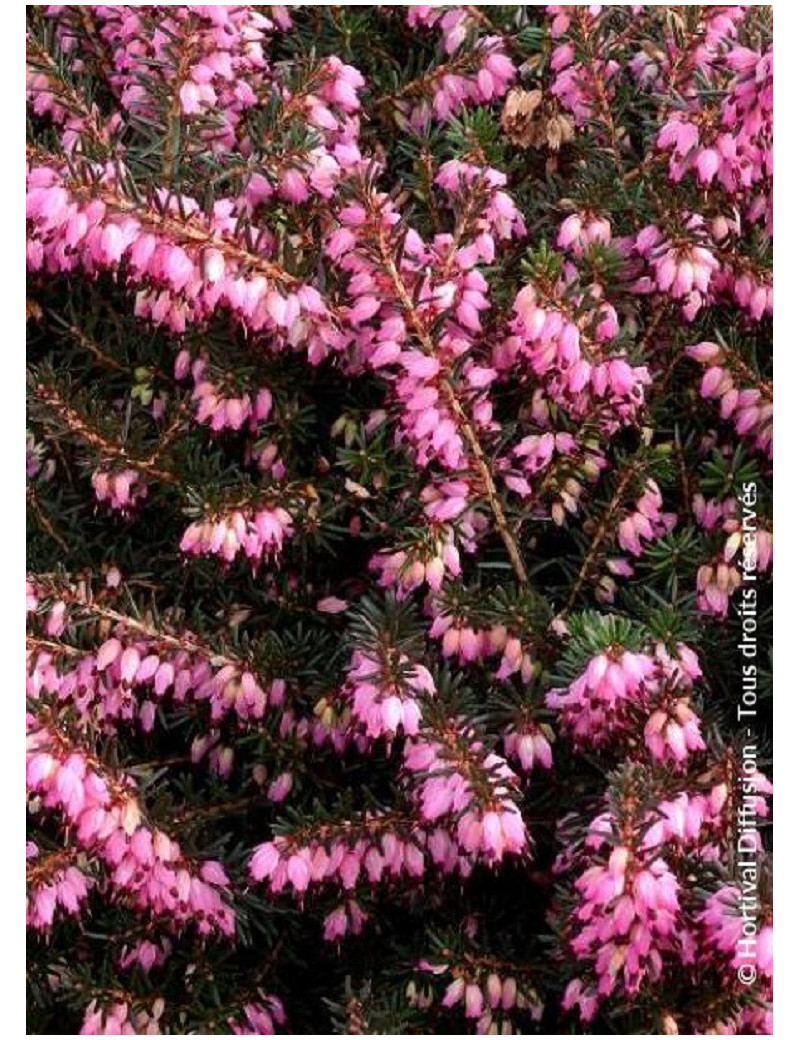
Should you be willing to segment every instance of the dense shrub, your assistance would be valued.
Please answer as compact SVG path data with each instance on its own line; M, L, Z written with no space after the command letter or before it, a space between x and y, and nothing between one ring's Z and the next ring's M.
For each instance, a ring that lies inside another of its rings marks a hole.
M40 1033L771 1033L772 921L768 827L771 429L772 44L769 7L88 6L28 8L28 815L29 1032Z

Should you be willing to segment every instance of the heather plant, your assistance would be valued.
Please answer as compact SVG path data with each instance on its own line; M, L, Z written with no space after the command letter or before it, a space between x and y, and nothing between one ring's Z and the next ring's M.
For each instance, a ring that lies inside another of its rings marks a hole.
M497 1033L771 1034L772 940L770 786L772 11L764 6L50 6L27 9L27 265L28 277L27 888L29 1033L48 1034Z

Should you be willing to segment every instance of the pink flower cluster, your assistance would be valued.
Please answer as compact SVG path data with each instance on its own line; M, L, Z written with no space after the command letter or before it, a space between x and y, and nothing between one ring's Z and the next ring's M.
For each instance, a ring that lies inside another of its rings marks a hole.
M161 1035L159 1020L164 1008L164 1000L159 998L154 1003L150 1013L143 1008L135 1012L128 1002L118 1002L104 1005L94 1000L87 1006L79 1035Z
M285 694L285 683L277 678L264 688L245 662L211 663L208 652L201 652L187 632L180 641L172 637L146 637L127 631L123 623L93 654L69 654L66 664L53 648L32 650L29 657L27 687L28 696L39 699L52 698L59 704L68 704L84 725L100 725L113 733L116 721L137 720L146 733L153 729L158 704L168 697L178 706L191 700L198 704L208 703L212 723L231 715L244 722L264 718L268 708L281 707Z
M462 50L462 45L470 34L480 31L482 27L468 8L457 6L414 5L407 10L407 22L411 27L439 28L442 35L442 45L447 58L430 79L430 85L426 90L433 96L427 96L410 111L410 124L413 130L421 130L432 115L438 122L446 122L451 116L459 114L466 106L485 104L505 95L516 76L516 68L504 49L502 37L491 35L479 37L471 51Z
M400 597L404 597L426 583L432 592L439 593L446 577L457 578L461 572L460 555L453 540L437 542L432 548L427 545L404 550L384 550L376 554L370 561L370 567L379 574L378 583L381 587L395 589ZM448 533L451 540L453 536L451 527Z
M92 277L102 270L118 273L130 288L137 289L136 314L181 333L188 323L203 323L218 308L226 308L251 331L269 330L279 342L305 346L316 361L339 344L330 315L317 290L292 279L270 260L274 237L263 227L245 248L237 231L238 220L248 217L275 192L292 202L304 202L311 189L329 199L339 179L362 163L357 144L359 100L356 93L365 81L355 69L332 56L317 68L307 93L294 98L289 90L265 83L268 95L276 92L288 110L309 122L320 142L305 155L294 155L268 172L276 187L260 172L249 179L241 196L217 200L211 219L201 216L197 201L160 190L155 205L148 210L125 195L118 165L78 162L82 174L75 179L63 167L45 161L31 164L27 208L29 221L28 268L52 273L82 269ZM172 30L179 35L190 33L197 53L208 50L190 71L179 93L185 116L224 101L231 128L235 128L242 110L261 101L247 84L236 81L237 60L264 70L265 59L259 42L272 23L249 7L216 16L212 7L195 14L180 7ZM103 8L104 30L111 46L123 46L117 53L130 59L118 87L130 106L145 111L152 102L143 84L152 78L144 72L156 58L147 52L151 40L159 61L169 66L173 34L144 29L139 12L120 16L121 8ZM250 154L253 144L238 140L222 133L220 145ZM64 38L75 40L67 20ZM135 39L131 54L126 48Z
M452 614L439 611L438 605L434 602L435 617L429 631L431 637L442 639L442 654L446 657L457 657L460 664L467 664L501 654L500 664L496 673L498 679L506 679L517 674L527 683L533 675L533 661L530 650L523 642L524 637L511 631L504 625L500 624L476 630L471 624Z
M512 198L503 189L507 183L507 176L491 167L480 166L454 159L446 162L440 167L434 182L456 200L473 195L478 198L483 194L486 202L473 217L472 230L477 233L472 242L459 249L455 255L460 268L469 269L478 262L491 263L495 257L495 240L505 241L526 235L525 223ZM461 302L461 312L457 311L457 315L464 326L473 327L477 321L477 315L473 316L463 304L471 302L465 293ZM473 304L478 311L482 308L476 299Z
M422 878L425 872L426 837L418 827L413 827L406 838L400 837L396 829L398 821L389 814L384 816L367 813L362 821L345 826L339 834L334 827L329 834L322 830L319 835L306 840L302 835L286 836L281 835L256 847L249 863L250 876L256 881L269 880L269 889L274 896L289 887L300 900L311 886L333 885L352 895L360 878L372 886L392 877ZM329 938L339 938L335 922L339 920L338 915L328 926Z
M118 470L98 469L92 475L91 482L98 502L107 504L110 508L124 513L129 511L145 498L148 493L148 487L137 470L131 469Z
M360 73L333 55L317 65L295 92L289 89L279 71L270 62L265 44L276 29L289 30L292 21L286 8L273 5L269 16L247 5L231 8L208 5L178 5L168 12L141 12L111 5L97 12L100 39L115 57L109 78L123 108L140 119L159 118L159 84L165 80L176 93L183 122L194 123L193 129L213 152L251 157L257 145L245 131L244 114L274 100L282 104L286 118L313 131L314 144L270 154L270 162L248 180L243 200L250 209L274 195L289 202L303 203L312 192L329 199L342 173L360 160L357 143L359 101L357 92L365 83ZM65 52L83 45L82 27L67 6L51 6L47 12L56 19ZM57 109L47 77L38 75L28 89L45 110ZM179 63L176 41L191 41L192 61ZM78 143L78 128L71 119L64 136L67 149ZM215 253L208 263L219 268L221 260ZM159 68L159 83L153 83L152 67Z
M591 115L593 107L597 100L597 93L592 80L599 76L604 83L607 79L606 89L613 92L613 78L619 70L619 64L615 61L609 62L607 66L599 62L591 62L585 66L576 62L575 44L567 40L552 48L549 61L550 70L556 75L551 88L553 95L559 99L566 109L572 112L578 125L582 126ZM554 43L564 37L578 23L585 30L590 30L602 9L602 5L588 5L580 9L570 6L549 4L545 9L550 21L550 34Z
M246 1003L243 1008L243 1014L240 1020L232 1017L227 1021L233 1035L275 1035L278 1031L278 1027L285 1025L287 1020L283 1004L278 997L259 991L260 1000Z
M52 928L56 912L59 908L67 915L78 916L92 886L93 879L74 865L61 867L58 855L53 856L54 868L50 867L45 858L41 863L36 861L38 851L34 843L29 842L26 854L29 864L29 884L26 920L27 926L41 932L47 932ZM34 877L30 876L30 859L34 860Z
M638 863L626 845L616 845L602 862L587 869L577 880L576 887L582 900L575 937L570 941L576 956L593 960L597 979L596 985L588 988L578 979L571 980L562 1000L565 1010L578 1005L582 1021L590 1021L595 1016L599 1001L619 989L630 995L637 994L646 977L655 984L661 978L663 970L663 954L674 949L680 910L678 898L679 882L662 858L651 859L648 863Z
M582 673L565 690L555 689L549 692L546 699L547 705L558 712L561 726L568 730L576 742L597 746L605 743L618 732L628 729L630 706L642 700L647 680L652 680L655 670L654 661L647 655L626 650L617 653L611 650L593 656Z
M728 759L705 760L704 788L679 791L650 771L648 763L636 764L631 749L638 738L636 716L630 716L629 747L618 745L627 758L605 799L612 807L591 821L575 842L565 846L556 864L556 873L575 873L574 892L567 924L570 950L586 968L569 982L562 999L564 1009L577 1009L583 1023L594 1021L601 1003L616 993L633 999L647 986L657 984L672 970L698 974L698 982L720 968L720 954L730 975L743 918L726 908L739 891L725 885L705 897L705 908L698 914L693 911L691 886L684 879L698 869L726 871L730 860L729 829L732 814L745 811L748 822L748 844L753 853L764 851L755 823L768 817L771 785L758 770L751 770L742 790L734 789ZM692 682L701 676L694 654L683 646L674 660L658 645L651 659L652 669L662 672L660 705L650 716L644 730L644 743L656 763L671 759L680 766L691 756L702 765L705 746L689 698ZM771 911L763 908L764 926L747 925L753 941L753 954L763 972L762 993L768 1000L771 971ZM698 1019L691 1024L695 1032L740 1033L750 1025L763 1032L763 1010L750 1021L746 1016L725 1026ZM665 786L670 793L659 798L657 792Z
M452 977L440 1001L443 1008L463 1007L465 1018L475 1021L477 1035L510 1035L515 1033L513 1013L523 1012L530 1021L539 1022L545 1009L538 992L530 985L522 982L514 975L506 973L500 964L496 971L477 963L458 965L434 963L423 959L417 967L434 981L444 977ZM411 1006L424 1007L433 999L426 987L420 990L415 983L408 995Z
M334 885L348 895L348 899L327 916L324 929L326 939L338 939L348 932L360 932L364 922L364 911L352 900L360 880L373 887L391 878L421 879L432 868L467 876L476 862L498 863L504 855L519 855L527 849L529 841L522 818L511 794L517 778L500 757L486 752L478 740L467 744L456 728L446 736L447 745L420 736L408 737L404 754L408 793L416 812L406 818L391 812L366 814L341 826L322 827L316 834L279 835L256 848L250 862L250 876L256 881L269 880L269 889L274 896L289 888L301 900L310 888ZM360 655L356 667L368 659Z
M465 356L482 334L481 314L489 308L487 281L475 265L494 261L497 241L507 241L525 231L519 213L503 187L506 177L494 170L452 160L441 168L435 179L458 209L474 206L467 235L438 234L430 246L410 227L399 244L391 241L401 218L387 197L373 191L359 204L348 205L339 212L340 226L329 239L325 251L348 277L350 336L355 355L389 382L400 410L398 437L412 444L417 465L423 468L435 462L452 472L469 467L461 429L467 416L480 428L491 428L492 410L486 391L496 376L494 369ZM409 346L410 324L429 327L447 317L438 335ZM450 373L457 363L463 375L454 387ZM396 252L400 256L393 270L389 267Z
M235 914L225 899L230 884L221 864L208 859L197 867L185 859L178 844L161 830L149 827L135 795L135 786L129 778L108 776L61 735L28 715L27 783L29 792L41 799L42 809L55 813L72 832L76 843L104 867L113 895L161 921L168 930L180 930L190 923L203 935L221 934L231 936L235 930Z
M733 73L720 106L720 120L710 128L706 112L694 118L691 110L672 113L658 135L657 147L670 151L670 177L677 182L691 169L704 187L716 182L726 194L735 195L748 191L751 199L745 216L752 221L766 216L771 234L772 192L760 194L753 190L772 181L772 141L773 127L772 77L773 55L771 45L763 54L737 45L718 59L719 71Z
M619 524L617 530L617 540L621 548L635 557L641 556L643 551L642 543L659 539L674 528L677 522L677 514L663 512L663 502L660 489L653 479L648 479L644 492L637 501L635 507Z
M634 245L635 254L647 261L649 273L638 280L634 286L635 292L650 293L655 290L681 303L683 315L688 322L693 320L712 295L712 279L720 269L720 263L713 251L703 218L697 214L690 214L685 219L682 240L669 239L656 225L649 225L637 233Z
M644 736L645 746L655 761L672 761L679 765L685 762L692 751L702 750L705 746L700 731L698 718L688 702L694 682L702 676L696 656L686 645L679 644L677 658L671 658L660 643L652 653L638 653L615 646L592 657L581 674L565 689L553 689L546 696L547 705L558 712L560 725L578 747L604 747L625 734Z
M434 680L427 668L419 664L412 664L405 654L380 661L365 651L354 650L345 686L345 696L351 701L354 720L365 728L367 736L374 739L380 737L393 738L401 727L405 736L414 736L418 733L422 716L420 701L436 695Z
M746 802L723 773L715 777L716 781L708 792L690 793L684 792L659 802L656 812L646 817L647 827L643 835L641 845L642 851L655 850L671 844L679 846L684 853L688 851L698 854L704 862L724 863L726 853L726 830L731 812L735 810L737 802L746 808L748 817L755 822L769 819L769 808L766 796L772 794L772 784L756 769L749 775ZM754 828L748 833L747 843L757 852L763 852L763 843L758 832Z
M772 567L773 547L773 533L758 525L748 524L746 545L744 526L739 504L734 497L720 502L706 499L700 492L694 496L692 506L698 526L706 532L720 531L726 536L723 546L713 559L698 568L696 580L698 608L704 613L721 618L727 617L732 596L742 585L742 560L737 557L747 551L747 568L757 574L767 574Z
M738 378L726 365L726 353L718 343L705 341L686 347L686 355L703 365L705 369L700 389L702 398L719 401L720 418L733 422L738 435L752 441L753 445L771 460L773 437L773 406L770 386L768 396L764 391L764 385L741 388Z
M110 164L102 169L86 170L93 176L89 186L70 180L65 173L46 165L30 166L26 214L29 222L28 267L30 271L67 272L81 268L91 276L107 271L123 275L129 287L137 290L135 314L180 334L190 324L202 324L219 308L225 308L251 332L270 331L278 340L291 345L308 344L311 355L320 358L339 343L327 309L317 289L296 283L267 259L272 247L269 233L262 234L251 251L243 247L235 235L237 215L235 202L217 202L213 219L202 217L197 201L187 198L179 199L162 190L156 206L148 211L128 201L121 189L117 170Z
M251 561L255 570L266 559L279 557L285 540L293 535L293 521L288 511L280 506L270 507L244 507L219 518L195 522L188 527L181 540L180 550L188 555L218 555L227 563L231 563L241 551Z
M326 942L336 942L348 934L355 935L360 935L368 919L367 915L355 900L350 899L336 908L327 915L324 922L323 935Z
M681 904L682 887L669 862L716 862L724 862L731 794L727 783L719 782L707 796L681 794L660 804L657 813L644 812L638 824L607 812L593 821L584 844L590 862L574 883L579 902L571 917L571 947L581 960L587 959L593 964L588 977L576 977L568 985L563 998L564 1008L578 1008L582 1022L592 1022L600 1003L618 989L633 997L647 981L658 982L669 963L681 964L682 970L708 972L723 956L729 972L739 966L736 943L742 932L742 917L733 910L740 893L734 886L723 886L707 898L705 908L696 916L687 914ZM771 977L771 912L766 910L765 924L748 926L748 934L752 935L752 953L767 986ZM763 796L756 797L753 810L763 817L768 811ZM754 774L754 783L767 794L772 788L760 774ZM631 837L621 843L618 833L620 826Z
M241 142L237 131L243 113L261 100L260 95L270 90L270 72L264 46L271 32L290 29L291 21L286 8L272 7L272 18L250 7L227 8L210 5L177 5L156 22L149 11L115 6L101 7L96 13L99 38L115 59L110 69L110 83L124 110L140 118L153 117L158 107L146 87L155 64L177 93L185 116L214 113L222 115L223 127L206 128L210 146L222 152L236 148ZM50 5L46 11L57 20L62 49L69 54L87 46L78 20L68 6ZM174 41L191 34L194 44L193 60L178 68L175 58Z
M489 803L498 807L484 811L475 808L475 796L463 783L449 784L449 793L444 797L427 780L420 788L412 779L412 796L420 805L420 823L398 818L393 814L367 814L359 821L351 821L342 829L324 828L310 840L302 835L278 836L256 848L250 862L250 874L256 882L268 879L273 896L289 887L301 900L309 888L333 885L353 895L360 880L373 887L391 878L421 879L432 866L448 874L457 870L463 877L469 874L475 861L496 862L505 854L518 854L526 848L527 836L518 810L505 792L502 777L514 777L497 756L488 756L484 765L497 777ZM349 932L360 932L365 914L351 898L326 917L325 937L332 941ZM430 746L417 740L406 749L405 764L407 769L420 769ZM459 820L457 805L468 810Z
M532 722L523 722L519 724L512 724L507 727L503 738L505 758L518 761L523 774L529 774L537 765L544 769L552 769L552 746L554 735L549 725Z
M553 463L554 457L574 455L578 446L573 435L564 431L556 433L548 431L540 434L532 434L525 437L515 446L512 453L515 458L523 461L519 464L524 474L535 475L545 470ZM514 473L504 475L504 482L513 490L525 496L531 495L531 486L528 480Z
M460 850L490 864L497 863L506 855L519 855L527 851L530 840L519 809L512 795L518 779L501 756L486 752L481 742L462 735L446 734L444 742L422 736L407 743L404 755L404 765L410 776L414 800L423 821L434 824L447 819L453 820Z
M744 260L735 267L725 268L718 280L718 290L722 298L732 301L755 322L773 314L773 288L771 272L763 269L758 269Z
M717 890L708 900L700 916L706 939L709 945L729 958L730 968L735 971L745 965L753 965L760 974L771 980L773 976L773 930L770 913L758 922L742 913L742 892L734 885L727 885Z
M514 303L513 334L504 349L523 356L536 375L544 379L548 396L560 404L573 418L584 418L599 403L603 404L602 427L609 434L633 421L644 401L644 393L651 380L646 366L633 367L612 343L620 330L615 310L593 292L584 303L594 303L592 310L573 320L570 313L580 301L568 299L566 286L561 287L566 299L554 306L532 285L527 285L518 293Z
M607 218L601 217L588 212L574 213L566 218L561 225L557 238L558 247L579 259L583 257L590 246L597 245L605 245L611 242L611 226Z
M120 968L126 970L136 965L146 974L150 972L154 966L160 966L166 962L173 949L172 942L167 937L161 937L157 943L146 939L140 940L129 947L124 945L118 961Z
M273 404L272 394L268 388L262 387L255 394L243 393L238 396L227 394L209 378L207 359L200 357L192 364L188 350L182 350L176 357L174 373L177 380L183 380L190 371L194 384L192 398L196 405L195 417L198 423L207 423L214 434L227 429L238 431L247 425L252 432L258 431L259 426L271 415Z
M597 446L579 442L572 433L548 429L544 432L528 434L512 449L511 456L501 456L497 463L498 472L502 473L503 483L512 491L526 498L533 497L535 488L549 487L549 515L558 526L563 526L568 515L577 514L588 484L595 483L608 463ZM550 415L539 407L542 397L537 390L532 403L533 417L539 429L551 424ZM576 478L574 473L581 473L583 483Z
M446 578L459 578L462 570L460 549L473 553L477 550L476 537L486 526L486 519L469 505L470 485L466 480L436 480L422 489L420 498L423 508L420 522L427 527L425 540L402 549L383 549L370 559L370 568L379 573L378 584L382 587L393 588L398 597L402 599L426 582L433 593L440 593Z

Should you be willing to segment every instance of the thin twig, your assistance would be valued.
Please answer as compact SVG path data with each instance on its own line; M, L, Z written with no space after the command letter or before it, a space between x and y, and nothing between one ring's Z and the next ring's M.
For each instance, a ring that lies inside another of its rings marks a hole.
M644 463L639 459L631 465L623 474L615 493L605 510L582 564L576 580L571 590L566 604L559 613L559 617L563 618L570 613L594 565L597 553L606 537L609 527L614 520L618 510L633 479L643 468Z

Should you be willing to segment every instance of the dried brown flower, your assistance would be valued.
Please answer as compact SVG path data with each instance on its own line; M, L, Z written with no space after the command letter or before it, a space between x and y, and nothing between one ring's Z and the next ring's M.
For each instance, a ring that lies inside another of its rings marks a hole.
M512 142L523 147L541 148L546 146L551 152L557 152L561 146L574 138L574 124L570 116L560 110L552 99L543 100L542 91L538 89L527 91L516 87L507 97L502 116L502 128Z

